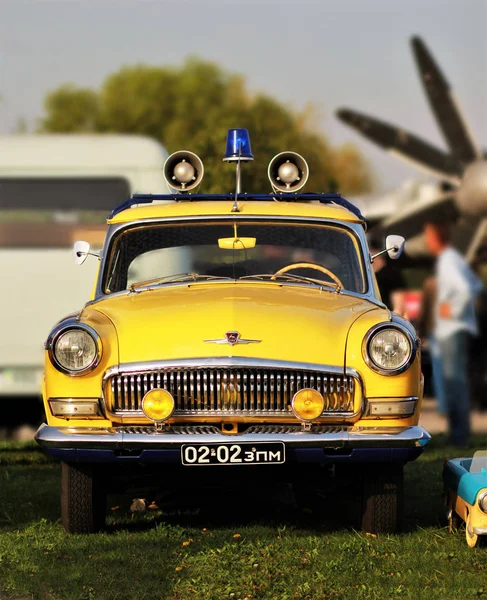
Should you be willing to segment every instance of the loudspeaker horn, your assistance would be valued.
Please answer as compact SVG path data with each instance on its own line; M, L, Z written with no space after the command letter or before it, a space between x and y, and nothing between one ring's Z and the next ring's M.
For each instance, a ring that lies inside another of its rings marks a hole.
M166 159L163 170L165 179L170 187L175 189L179 192L184 193L196 188L202 181L204 173L204 168L202 160L198 156L191 151L178 151L172 154Z
M274 191L289 193L296 192L302 188L306 183L309 175L309 168L307 162L300 154L290 151L286 151L276 155L270 162L268 169L268 176L271 184Z

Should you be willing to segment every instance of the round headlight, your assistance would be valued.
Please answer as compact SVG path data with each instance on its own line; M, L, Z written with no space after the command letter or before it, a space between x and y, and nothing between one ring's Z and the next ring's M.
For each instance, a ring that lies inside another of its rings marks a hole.
M94 366L98 359L99 355L97 343L93 336L85 330L80 328L72 328L60 334L55 341L52 350L55 361L62 369L71 373L80 373Z
M481 510L485 513L487 513L487 491L485 491L479 496L478 503L478 504Z
M370 337L367 346L367 354L373 368L386 371L399 371L407 365L412 357L413 349L409 336L404 332L396 328L385 328L379 330Z
M294 413L300 420L310 422L315 420L320 417L324 409L324 399L321 393L313 389L306 388L297 392L294 396L292 402L292 408Z

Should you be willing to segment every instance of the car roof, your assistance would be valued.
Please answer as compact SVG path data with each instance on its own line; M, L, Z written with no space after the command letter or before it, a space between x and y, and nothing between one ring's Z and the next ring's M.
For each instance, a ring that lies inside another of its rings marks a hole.
M163 219L169 219L181 217L220 216L236 217L249 216L290 217L328 219L356 223L363 223L363 220L346 208L333 203L322 204L318 202L311 202L257 201L243 199L238 202L239 212L232 212L233 201L206 201L154 202L148 205L137 205L119 212L107 220L109 224L125 223L142 220Z

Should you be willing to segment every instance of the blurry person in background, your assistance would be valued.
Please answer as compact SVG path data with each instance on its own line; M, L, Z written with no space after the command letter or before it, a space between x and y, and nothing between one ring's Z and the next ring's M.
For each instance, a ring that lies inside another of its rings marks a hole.
M479 331L479 335L471 340L469 368L469 372L471 384L471 398L472 408L481 411L487 411L487 290L484 288L476 301L476 313ZM482 272L482 267L487 264L487 249L485 246L480 249L475 260L471 265L473 270L479 277Z
M377 281L382 300L388 308L402 316L406 316L405 304L406 292L406 285L400 268L389 259L386 253L374 258L373 267ZM384 250L384 245L378 240L373 240L369 241L370 254L373 255Z
M447 414L444 392L443 376L439 346L435 336L435 320L437 296L437 284L436 277L431 276L425 279L422 289L422 303L419 321L419 333L424 344L428 348L431 363L433 390L434 395L437 401L437 408L439 413L443 415Z
M468 351L470 338L477 335L478 329L475 311L475 300L482 290L483 286L463 257L450 243L450 226L443 222L430 222L425 225L425 240L428 250L437 258L436 265L437 296L435 306L435 316L434 335L438 345L443 377L445 402L449 425L449 442L459 447L468 447L470 432L470 396L468 372Z

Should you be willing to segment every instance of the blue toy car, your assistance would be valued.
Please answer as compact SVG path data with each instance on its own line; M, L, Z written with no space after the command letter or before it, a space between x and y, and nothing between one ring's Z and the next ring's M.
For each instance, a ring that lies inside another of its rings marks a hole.
M476 452L473 458L457 458L446 461L443 470L443 478L445 490L445 497L450 533L464 520L466 526L466 540L469 547L474 547L478 545L487 545L487 451Z

